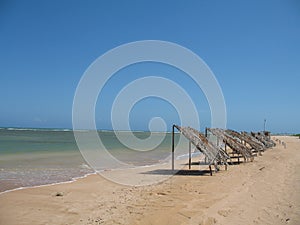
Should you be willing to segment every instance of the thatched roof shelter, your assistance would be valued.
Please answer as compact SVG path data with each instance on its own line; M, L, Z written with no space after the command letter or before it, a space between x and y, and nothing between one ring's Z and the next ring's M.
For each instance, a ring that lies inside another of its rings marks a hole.
M262 150L264 150L266 147L263 143L249 133L247 132L241 132L241 133L245 139L249 140L248 144L249 142L254 143L250 145L254 146L252 147L257 146L257 148L255 149L260 148Z
M217 165L221 163L227 165L227 160L230 158L226 152L219 147L215 145L206 138L203 134L196 130L190 127L181 127L177 125L173 125L173 129L176 128L201 152L205 155L208 160L208 163L211 171L211 165L215 166L216 171L218 170ZM173 152L174 150L174 146L172 150Z
M227 133L226 134L225 130L217 128L207 128L207 130L220 139L225 143L225 147L227 145L235 152L242 155L245 160L248 159L253 160L253 158L251 150L249 149L244 145L233 137Z
M226 129L226 133L232 136L233 137L238 138L242 144L243 143L245 146L249 145L250 147L249 149L253 151L254 152L259 152L260 155L262 150L263 152L264 146L264 145L256 139L250 136L246 135L243 134L233 130L228 129L227 131Z
M270 148L275 146L276 145L274 141L270 139L270 135L269 132L260 132L254 133L256 132L251 132L251 135L261 142L262 143L263 143L266 148Z

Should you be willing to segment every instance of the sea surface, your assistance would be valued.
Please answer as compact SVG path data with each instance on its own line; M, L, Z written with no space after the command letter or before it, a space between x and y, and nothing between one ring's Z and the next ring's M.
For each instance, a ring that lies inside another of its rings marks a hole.
M33 129L11 128L0 128L0 192L6 191L19 188L36 186L71 181L75 179L95 172L85 160L82 155L78 147L72 130L50 129ZM130 149L120 142L114 131L97 131L98 135L105 147L110 153L114 157L118 160L132 166L147 166L161 163L165 163L170 159L172 142L172 133L157 133L151 134L158 137L162 135L163 139L156 148L150 151L138 151ZM134 132L134 135L141 140L146 139L150 136L150 132ZM129 136L129 132L119 132L118 135L120 135L125 139ZM175 134L175 144L178 144L180 133ZM186 140L180 148L188 149L188 143ZM110 169L103 166L102 170ZM81 131L85 133L90 131ZM91 140L91 146L93 145Z

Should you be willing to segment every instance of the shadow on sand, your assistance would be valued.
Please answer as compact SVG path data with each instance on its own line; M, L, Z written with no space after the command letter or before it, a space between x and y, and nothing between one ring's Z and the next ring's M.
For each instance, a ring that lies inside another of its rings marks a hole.
M155 170L144 172L141 174L160 175L166 175L183 176L210 176L210 171L208 170L180 170L162 169L157 169L159 170Z

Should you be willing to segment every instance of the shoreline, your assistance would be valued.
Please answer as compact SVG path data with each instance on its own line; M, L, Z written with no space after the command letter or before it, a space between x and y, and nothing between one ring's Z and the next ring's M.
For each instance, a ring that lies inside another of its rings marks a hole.
M21 190L29 189L33 188L32 189L43 187L51 186L55 185L66 184L75 182L80 179L83 179L87 177L92 175L96 175L97 173L96 172L92 173L86 174L85 175L78 177L77 177L70 179L72 180L59 182L46 184L32 186L28 186L22 187L6 190L2 192L0 192L0 195L7 193Z
M48 185L75 180L83 176L95 172L86 162L77 146L74 138L73 131L62 132L58 131L51 132L51 129L7 128L1 129L0 162L1 166L0 170L0 192L6 192L10 190L20 189L44 185ZM129 166L113 165L103 162L103 166L95 168L98 170L111 169L149 165L156 163L159 164L163 161L167 160L159 155L168 156L170 155L169 139L172 137L168 134L160 146L156 149L159 153L140 154L136 157L132 151L126 152L124 146L120 144L113 133L108 135L101 132L105 140L105 146L117 160L116 161L120 160ZM148 135L137 132L143 137ZM101 153L96 157L101 159ZM93 147L92 144L86 148ZM127 138L127 133L123 135Z
M108 170L105 169L101 171L96 171L85 174L81 176L71 178L70 180L56 182L38 185L28 186L19 187L11 189L10 189L0 192L0 195L10 192L15 191L26 189L43 187L48 186L63 184L70 183L77 181L78 179L82 179L88 176L98 174L99 176L103 176L99 174L108 171L113 171L132 170L142 170L146 168L156 167L160 167L160 166L164 167L169 165L170 164L171 166L171 162L158 162L160 163L146 165L140 166L135 166L126 168L106 169ZM181 165L184 161L188 159L188 154L184 154L176 157L177 163L178 164L179 162ZM194 159L200 156L202 157L202 155L199 151L197 152L193 152L192 155L192 160L194 157ZM47 153L50 154L52 153Z
M300 224L300 177L298 172L300 156L300 140L296 137L285 137L279 136L278 138L287 143L287 147L280 145L268 150L261 156L255 158L254 162L242 163L238 165L229 166L226 172L223 167L218 173L214 173L213 176L200 172L198 166L193 165L192 170L182 174L177 174L164 181L154 185L144 186L126 186L112 182L96 174L92 174L74 181L12 191L0 194L0 224L118 224L200 224L204 225L221 224ZM138 177L134 172L124 177L147 179L152 176L163 176L155 173L140 173ZM120 175L123 171L107 171L108 174ZM148 167L148 170L156 172L156 170ZM57 197L56 193L63 193Z
M71 178L71 180L64 181L51 183L39 185L27 186L15 188L7 190L0 192L0 195L11 192L20 190L43 187L51 186L56 185L72 183L77 181L78 180L83 179L89 176L96 175L103 176L98 173L108 172L111 171L111 172L116 171L120 171L127 170L136 169L140 170L144 168L150 168L152 167L163 166L171 163L168 162L166 163L162 163L151 165L140 166L129 168L123 169L125 168L109 169L105 170L105 169L101 171L89 173L82 176ZM182 156L177 156L180 157L187 157L184 155Z

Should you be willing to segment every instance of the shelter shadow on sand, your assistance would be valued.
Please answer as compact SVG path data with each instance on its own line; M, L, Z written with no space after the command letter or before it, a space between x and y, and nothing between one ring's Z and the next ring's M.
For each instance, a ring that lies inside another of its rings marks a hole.
M203 176L210 175L210 170L180 170L176 171L169 169L171 170L165 169L156 169L158 170L154 170L141 173L143 174L158 175L170 175L174 174L174 176Z

